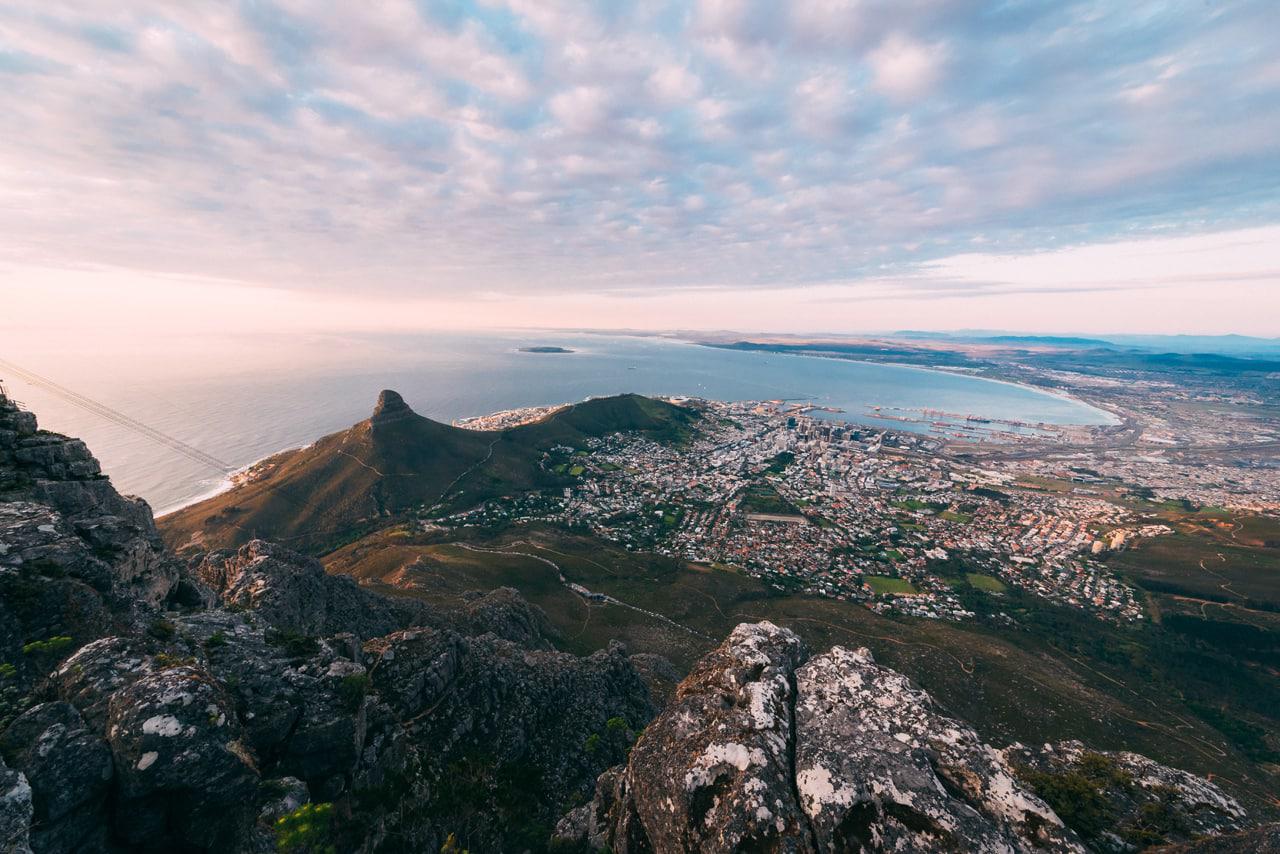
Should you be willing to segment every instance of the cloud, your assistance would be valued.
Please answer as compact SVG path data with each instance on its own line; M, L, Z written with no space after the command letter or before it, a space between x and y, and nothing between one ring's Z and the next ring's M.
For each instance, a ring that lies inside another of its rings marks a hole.
M715 285L775 294L837 282L878 294L885 276L934 276L939 259L950 259L946 280L996 290L1006 268L966 277L960 260L978 254L1005 259L1153 236L1189 236L1273 225L1280 212L1280 43L1267 37L1271 9L1262 0L1190 9L1144 4L976 4L969 0L708 0L690 6L559 0L479 0L467 3L393 1L346 7L306 0L265 0L244 4L132 0L92 7L66 0L19 0L0 9L0 257L10 270L123 269L145 276L193 276L320 294L358 289L390 299L456 300L484 290L511 298L644 292L670 294ZM1027 263L1034 274L1055 282L1051 265Z
M603 88L596 86L580 86L568 91L557 94L550 99L549 110L563 128L576 133L587 133L600 129L609 117L609 94Z
M666 104L677 104L688 101L698 94L701 84L698 77L681 64L672 63L664 65L656 69L649 75L647 83L650 92L660 102Z
M884 40L869 56L869 61L874 77L874 84L882 92L894 100L901 101L919 98L929 93L938 81L941 74L946 55L946 46L941 43L925 43L900 34L893 34Z

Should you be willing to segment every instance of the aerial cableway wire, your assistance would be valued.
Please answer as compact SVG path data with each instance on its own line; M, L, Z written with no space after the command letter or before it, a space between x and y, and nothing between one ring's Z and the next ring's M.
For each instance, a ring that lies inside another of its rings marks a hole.
M136 420L110 407L93 400L51 380L6 360L0 358L0 367L34 385L52 393L70 403L153 440L198 463L224 474L229 474L238 468L157 429Z
M29 383L45 390L76 406L159 443L184 456L223 475L230 475L241 468L228 463L185 442L68 388L50 379L0 357L0 368ZM257 486L276 495L301 509L307 509L310 503L296 498L277 485L260 481ZM291 540L349 530L349 526L341 526L312 532L294 537L274 537L278 540Z

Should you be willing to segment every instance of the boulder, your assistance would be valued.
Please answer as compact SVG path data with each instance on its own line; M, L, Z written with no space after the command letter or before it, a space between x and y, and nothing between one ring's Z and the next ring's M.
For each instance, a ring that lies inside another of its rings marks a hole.
M1033 750L1016 745L1001 752L982 741L970 726L942 714L928 695L900 674L877 664L868 650L837 648L810 658L795 634L768 623L739 625L722 645L699 662L637 742L627 762L599 776L592 799L563 817L554 835L561 842L619 854L660 851L736 852L963 851L1004 852L1083 852L1087 850L1135 850L1143 844L1234 830L1244 817L1238 805L1209 782L1133 754L1102 754L1112 776L1100 784L1099 799L1112 802L1115 826L1084 841L1035 790L1035 773L1074 768L1091 755L1075 742ZM1182 835L1141 838L1109 832L1167 813Z
M117 691L110 699L107 735L117 775L113 823L116 836L127 844L152 850L179 849L206 851L232 850L251 823L259 773L242 741L240 728L230 697L205 669L191 664L157 671Z
M998 752L982 742L970 726L940 714L927 694L911 685L906 677L876 664L868 650L836 647L797 668L795 777L801 805L812 827L819 851L877 850L1080 851L1084 849L1049 806L1018 782Z
M631 841L642 836L655 850L736 851L749 844L771 851L812 851L810 835L796 799L789 756L795 735L792 727L793 673L806 654L797 635L768 623L738 626L721 647L704 657L677 689L674 699L648 729L632 751L624 787L631 807L622 812L614 846L618 853L645 850ZM627 825L637 819L642 832Z
M92 729L100 732L105 729L110 699L115 692L155 672L158 666L149 654L147 641L137 637L108 637L99 639L82 647L53 672L50 678L50 687L54 694L73 705Z
M105 741L89 731L79 711L69 703L59 701L37 705L16 719L0 738L0 751L12 767L24 773L32 787L35 820L31 837L33 848L43 854L55 854L104 850L105 844L105 804L113 773L112 755Z
M189 567L191 574L214 591L227 608L252 610L266 623L280 630L304 636L320 636L349 631L363 638L375 637L423 620L427 606L406 601L396 602L363 589L349 576L329 576L318 561L278 545L254 539L237 550L221 550L193 559Z

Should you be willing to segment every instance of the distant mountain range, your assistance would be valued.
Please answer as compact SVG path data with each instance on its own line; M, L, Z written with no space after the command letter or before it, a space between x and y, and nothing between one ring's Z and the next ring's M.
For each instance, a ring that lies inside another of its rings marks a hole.
M948 332L936 332L904 330L891 333L886 337L907 340L941 340L971 343L1018 344L1071 348L1090 347L1136 349L1163 353L1231 355L1243 357L1273 356L1280 355L1280 338L1264 338L1231 334L1225 335L1168 335L1112 334L1087 337L1064 335L1035 335L986 330L963 330Z

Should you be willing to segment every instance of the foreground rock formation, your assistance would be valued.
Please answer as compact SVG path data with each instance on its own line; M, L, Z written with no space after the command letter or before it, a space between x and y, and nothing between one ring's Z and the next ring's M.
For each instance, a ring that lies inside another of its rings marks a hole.
M1245 816L1240 806L1209 782L1132 754L1092 754L1076 743L1032 749L1016 745L1002 752L982 742L971 727L945 716L902 675L876 664L868 651L840 648L810 657L795 633L767 623L741 625L680 684L673 700L638 740L627 763L601 775L592 801L565 816L556 831L563 843L623 854L672 851L727 852L985 851L992 852L1139 850L1155 835L1153 803L1160 805L1162 841L1237 830ZM1083 764L1106 770L1095 795L1112 807L1108 827L1077 832L1034 789Z
M437 851L452 833L476 850L542 848L563 805L588 797L598 773L624 756L628 741L655 713L645 681L618 645L583 659L555 651L547 618L509 589L465 596L453 610L379 596L283 547L255 540L237 549L195 556L185 565L161 548L146 503L118 496L82 443L39 431L33 417L0 398L0 710L0 852L274 851L292 818L309 834L296 850Z
M194 587L184 583L180 563L162 548L149 507L139 499L121 497L101 473L100 466L81 441L37 430L36 418L0 396L0 660L14 669L0 683L0 693L26 692L52 658L65 654L70 643L115 631L136 629L147 610L194 596Z
M1210 783L1131 754L1099 754L1074 743L995 750L864 650L835 649L812 657L794 633L767 623L740 626L679 684L669 661L612 646L584 658L559 652L546 616L510 589L468 594L447 608L382 597L286 548L259 540L179 561L161 547L146 503L117 495L81 442L39 431L33 417L0 396L0 854L83 852L266 852L537 851L555 847L631 852L1047 851L1124 850L1235 830L1245 822L1240 807ZM1256 830L1231 846L1271 838Z

